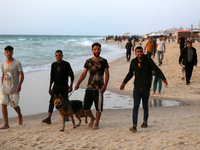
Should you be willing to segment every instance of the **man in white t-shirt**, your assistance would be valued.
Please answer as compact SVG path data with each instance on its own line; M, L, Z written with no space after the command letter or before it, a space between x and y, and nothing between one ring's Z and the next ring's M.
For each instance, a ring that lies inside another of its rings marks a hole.
M162 61L164 57L164 54L166 50L165 43L162 39L162 35L161 37L160 35L159 40L157 40L156 45L156 49L158 57L159 67L162 63ZM161 59L160 57L161 54ZM164 49L164 53L163 51Z
M7 46L6 48L5 46L5 55L7 58L7 60L2 63L1 66L2 74L1 91L0 96L1 94L0 104L2 104L2 112L5 124L0 129L5 129L9 128L8 117L7 106L10 102L10 106L14 108L18 115L18 123L20 126L23 122L21 111L19 105L18 107L19 101L19 93L21 90L21 86L23 82L24 78L24 76L21 63L13 58L13 49L15 49L11 46Z

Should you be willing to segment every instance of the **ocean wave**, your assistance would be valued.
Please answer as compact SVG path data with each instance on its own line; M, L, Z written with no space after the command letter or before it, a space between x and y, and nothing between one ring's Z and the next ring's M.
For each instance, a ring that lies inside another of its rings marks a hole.
M18 42L15 40L7 40L7 42L12 43Z
M21 41L25 41L27 39L22 39L24 38L20 39L17 40Z
M65 44L72 42L76 42L78 40L72 39L68 39L70 40L63 41L63 43L67 43Z

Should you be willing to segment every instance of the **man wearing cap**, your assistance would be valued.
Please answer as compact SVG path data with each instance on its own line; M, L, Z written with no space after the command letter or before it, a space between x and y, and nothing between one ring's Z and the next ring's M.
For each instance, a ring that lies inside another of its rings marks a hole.
M181 52L181 54L179 58L179 63L182 67L181 61L183 60L183 65L185 65L186 75L186 85L189 85L192 74L194 64L196 67L197 65L197 55L196 50L193 46L192 48L192 42L193 41L189 40L187 42L188 47L185 47Z
M147 49L147 54L151 59L151 57L154 52L154 45L152 37L151 37L148 42L147 42L145 46L144 51Z

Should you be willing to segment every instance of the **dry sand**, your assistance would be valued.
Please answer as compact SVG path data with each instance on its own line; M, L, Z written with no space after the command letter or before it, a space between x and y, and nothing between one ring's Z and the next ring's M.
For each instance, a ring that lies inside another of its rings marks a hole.
M185 81L181 81L181 68L178 64L179 51L178 44L174 43L166 43L167 50L161 68L167 79L169 85L167 87L163 87L162 94L151 94L151 97L178 100L181 105L177 107L150 107L149 127L145 129L138 127L138 133L133 133L127 130L132 124L132 109L104 110L100 123L100 129L95 131L89 128L83 121L80 127L73 129L71 121L66 123L66 128L64 132L59 131L62 125L61 118L57 112L54 113L51 125L42 124L41 121L47 114L43 114L25 117L23 125L17 125L17 119L13 118L9 119L10 123L10 128L5 130L0 130L0 149L190 149L200 149L200 87L200 66L194 67L193 74L190 85L185 85ZM128 71L129 65L124 56L116 61L109 64L110 66L110 78L109 85L107 90L121 94L132 95L133 83L134 78L127 84L124 91L120 91L119 87L125 76ZM140 108L139 113L138 125L142 124L143 112ZM197 49L198 61L200 57L200 45L196 43L192 45ZM125 42L124 42L117 45L124 47ZM80 75L80 74L75 75L77 81ZM3 119L0 120L0 125L3 125ZM157 57L153 60L157 63ZM85 86L86 82L85 82L80 85ZM26 88L24 84L23 88Z

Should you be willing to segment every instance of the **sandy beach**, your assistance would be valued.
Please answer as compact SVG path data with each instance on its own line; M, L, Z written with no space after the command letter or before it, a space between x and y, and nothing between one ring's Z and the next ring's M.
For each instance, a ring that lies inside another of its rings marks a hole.
M100 129L95 131L90 128L83 121L80 127L73 129L71 121L66 122L66 127L64 132L59 131L62 125L61 118L57 111L54 112L51 125L45 124L42 123L42 119L46 117L47 113L29 116L25 116L23 125L17 125L17 118L9 118L10 128L5 130L0 130L0 149L103 149L151 149L155 150L164 149L183 149L196 150L200 149L200 81L200 65L194 68L190 86L185 84L185 80L181 80L182 75L180 65L178 64L179 52L178 44L174 42L175 43L166 43L166 52L164 56L163 64L160 68L166 76L168 82L168 86L162 88L161 94L151 94L151 98L171 100L180 102L180 106L168 107L150 107L149 112L149 119L148 123L149 127L144 129L139 127L141 126L143 117L143 111L140 107L138 119L138 133L133 133L128 130L132 125L132 109L105 109L102 114L102 117L100 121ZM42 71L40 72L25 74L25 81L22 88L20 106L23 107L22 103L33 101L36 99L41 99L41 103L37 104L32 103L29 105L33 105L33 109L39 105L48 105L49 96L47 92L49 84L49 71ZM128 71L130 62L126 62L125 55L113 62L109 63L110 78L107 90L122 95L132 95L134 76L126 86L124 91L119 90L120 85ZM198 63L200 59L200 44L194 42L193 46L197 49ZM107 42L111 44L116 44L124 49L125 41L119 44L112 41ZM75 74L75 82L80 78L80 72ZM87 83L87 78L81 85L81 87L85 88ZM158 64L157 55L154 59L155 63ZM3 126L3 120L0 118L0 126ZM143 48L145 43L142 44ZM47 107L43 108L47 110Z

